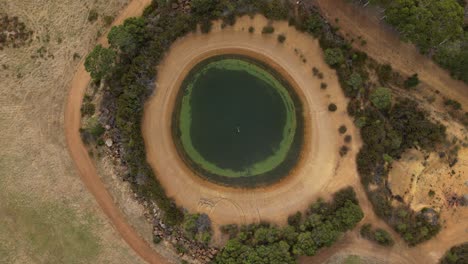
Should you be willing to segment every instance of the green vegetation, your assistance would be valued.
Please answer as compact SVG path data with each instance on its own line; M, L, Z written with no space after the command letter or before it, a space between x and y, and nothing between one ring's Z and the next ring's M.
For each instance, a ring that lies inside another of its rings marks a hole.
M420 82L418 76L418 74L414 74L408 78L404 83L404 87L408 89L411 88L416 87L419 83Z
M347 129L345 125L341 125L339 128L339 133L342 134L346 133Z
M128 173L125 177L140 196L154 200L165 214L165 221L170 224L179 224L183 218L182 213L166 195L146 163L144 145L140 131L143 105L154 87L154 70L166 51L176 39L194 30L197 24L207 20L260 12L272 19L289 19L291 25L318 38L325 55L326 62L336 69L341 86L350 101L347 108L349 114L355 118L356 125L361 128L363 144L357 158L358 170L364 187L376 213L398 232L409 245L415 245L431 238L439 231L440 225L437 213L428 208L415 212L396 200L385 184L389 169L387 162L389 158L398 159L403 152L412 146L431 151L445 141L445 127L430 121L427 113L420 109L416 103L408 99L394 98L394 104L385 111L376 108L381 103L371 102L369 97L379 87L369 81L369 74L376 63L364 53L354 50L320 15L311 5L298 6L298 15L294 17L287 1L253 1L247 0L229 1L192 0L192 14L185 14L164 5L153 4L146 9L142 18L146 39L139 43L133 55L114 49L109 50L97 47L87 58L87 69L95 80L100 80L105 76L110 92L103 101L103 107L107 108L116 122L114 132L125 148L122 158L128 168ZM418 45L423 52L434 51L436 61L450 70L455 77L468 82L468 53L466 37L461 36L458 24L460 15L459 8L453 4L454 0L439 1L431 0L429 5L422 5L416 0L398 0L388 9L387 17L401 32L404 36ZM256 241L253 233L240 232L243 236L232 239L219 256L220 263L233 262L237 260L247 261L247 256L252 256L254 260L262 259L289 263L293 254L312 254L317 249L336 239L337 222L321 211L320 225L316 228L307 224L314 213L309 213L301 221L303 228L293 228L302 235L292 236L292 241L301 241L300 244L282 243L274 236L270 240L276 242L264 244ZM403 82L395 81L395 74L388 65L378 65L375 70L381 86L390 81L394 87L403 87ZM143 185L136 184L135 175L146 175L149 180ZM119 55L118 64L114 65L115 53ZM323 73L313 73L316 77L323 78ZM315 234L321 239L315 241L311 240ZM335 219L340 219L339 214L332 213ZM328 230L324 233L316 234L317 230ZM348 203L349 211L354 211L353 206ZM413 7L406 11L405 6ZM370 183L376 188L370 189ZM414 18L420 16L420 21Z
M142 18L129 18L121 25L112 27L108 35L108 41L111 47L112 48L128 55L134 54L137 48L141 46L141 44L148 40L147 32L145 32L145 20Z
M97 11L95 9L91 9L88 15L88 21L92 23L93 22L94 22L98 19L99 15Z
M381 87L380 87L376 89L370 94L370 100L374 106L381 110L388 110L391 106L392 101L392 97L391 90L387 88Z
M283 82L279 81L276 76L253 61L239 56L229 58L213 58L207 61L207 65L202 63L200 68L195 67L195 72L190 73L182 86L183 92L180 104L180 111L177 117L179 124L176 132L180 137L180 141L183 149L189 158L208 172L220 176L234 178L256 176L267 173L280 166L290 154L290 150L295 140L298 120L299 116L296 116L296 105L288 89ZM268 84L270 89L279 94L283 105L286 110L286 120L283 129L282 138L277 148L273 154L262 160L248 167L237 170L229 168L223 168L204 157L195 147L192 141L191 133L192 129L192 111L191 104L193 96L192 96L197 79L213 69L235 71L244 71L253 76L260 81Z
M361 236L369 240L374 241L379 244L383 246L391 246L395 243L394 242L391 236L388 232L383 229L379 228L372 230L371 224L366 224L361 227L361 228L360 232Z
M329 49L325 49L325 62L331 66L337 67L343 63L344 61L344 57L342 52L341 49L337 48L327 48Z
M399 204L385 184L389 169L388 162L394 159L398 159L404 151L411 147L417 146L423 149L432 150L445 141L445 129L442 125L432 123L428 118L428 114L420 109L416 102L406 99L398 98L392 98L388 90L382 89L369 81L370 71L374 70L379 79L381 85L388 83L394 86L404 88L397 74L393 72L390 65L379 65L364 53L352 49L350 45L329 25L322 22L311 34L319 38L319 43L324 51L327 63L336 69L342 89L350 99L347 109L349 114L354 117L356 126L361 127L361 133L364 143L358 154L357 160L358 170L364 187L376 213L398 232L409 245L415 245L432 237L441 229L437 213L430 209L425 209L419 212L414 212L403 204L395 207L391 205L393 201ZM295 23L297 29L306 31L307 25L311 19L315 20L320 16L316 10L312 8L300 7L299 16ZM346 149L342 147L340 151L341 156L346 153ZM368 186L372 183L376 188L371 190Z
M279 34L277 39L279 43L284 43L286 39L286 36L283 34Z
M447 99L444 101L444 105L447 106L451 107L455 110L461 110L462 108L462 106L458 101L450 99Z
M462 7L458 4L456 0L428 0L424 1L418 0L396 0L388 6L385 12L387 22L396 27L404 39L414 43L425 53L426 53L442 44L446 41L456 39L462 36L463 32L463 22L464 12Z
M468 242L453 247L448 251L440 261L439 263L442 264L461 264L468 263Z
M84 65L86 69L90 74L94 81L99 81L104 78L111 73L117 56L115 51L111 49L105 48L98 44L93 50L86 58Z
M211 222L209 218L206 214L186 214L184 217L184 221L182 224L183 231L185 236L189 239L198 241L206 245L208 245L211 240L212 232L211 226Z
M275 31L274 27L270 26L264 26L262 30L262 34L270 34L274 33L274 29Z
M328 110L331 112L335 112L337 109L337 108L336 104L332 103L331 102L328 106Z
M395 1L375 0L375 2L387 8L385 12L387 22L392 25L400 32L402 39L414 43L423 53L433 57L436 62L443 67L449 70L454 78L462 80L468 84L468 27L464 26L464 11L461 1L453 0L429 0L425 1L419 0L399 0Z
M321 248L330 246L341 237L343 233L354 228L359 221L363 218L363 213L360 208L353 189L350 187L336 193L332 202L327 203L320 199L309 207L309 210L303 215L299 212L289 217L288 220L289 225L281 228L267 224L255 224L243 226L239 229L232 226L223 229L231 234L231 238L223 249L216 257L215 262L220 264L229 263L263 263L267 264L296 263L296 257L302 255L313 256Z

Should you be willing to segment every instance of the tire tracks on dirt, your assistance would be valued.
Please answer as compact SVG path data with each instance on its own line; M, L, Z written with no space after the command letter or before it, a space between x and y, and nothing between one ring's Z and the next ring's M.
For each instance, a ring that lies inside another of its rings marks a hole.
M101 180L84 144L81 139L79 131L81 123L81 106L84 94L88 84L91 80L90 75L85 71L83 59L76 71L69 88L70 90L66 103L64 120L65 128L65 134L69 152L79 173L81 179L98 204L109 219L117 231L130 247L144 260L149 263L169 263L162 256L152 249L150 245L131 227L109 193ZM151 3L151 0L132 0L125 8L114 21L113 25L121 24L126 18L141 15L145 7ZM106 33L98 41L99 44L107 45Z

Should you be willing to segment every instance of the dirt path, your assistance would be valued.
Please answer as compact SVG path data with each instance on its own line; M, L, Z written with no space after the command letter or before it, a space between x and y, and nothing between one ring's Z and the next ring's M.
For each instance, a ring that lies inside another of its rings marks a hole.
M319 196L325 197L342 187L352 184L356 189L367 221L379 226L386 226L374 214L365 196L356 171L355 156L360 144L359 136L346 113L347 102L339 86L335 73L325 65L317 41L289 28L286 23L273 23L277 32L287 35L286 44L278 44L275 36L261 36L260 31L267 22L264 18L256 16L253 20L246 18L239 19L237 24L221 31L219 23L215 24L212 34L206 35L192 34L176 42L160 67L157 92L148 104L145 113L144 134L148 152L148 158L169 195L174 197L178 203L192 211L207 212L213 219L215 224L255 222L262 220L283 224L288 214L304 208ZM258 57L272 64L285 75L291 77L302 90L309 107L310 131L307 135L311 144L309 154L303 157L304 164L296 171L294 176L272 187L250 191L214 186L192 175L178 158L170 137L169 123L175 88L192 65L204 57L214 55L222 49ZM376 23L358 24L363 19L348 15L347 6L333 5L334 1L318 1L325 13L333 13L332 19L340 17L340 26L351 33L364 36L368 43L364 48L370 55L383 62L391 62L394 67L408 74L418 72L422 80L449 97L455 98L467 106L466 86L451 79L448 74L417 53L415 49L394 39L386 40L386 32L378 32L380 26ZM148 263L166 263L164 259L159 255L133 230L115 204L99 177L78 132L80 127L80 109L83 95L90 78L81 64L73 79L65 113L65 127L68 146L83 181L123 238ZM303 258L300 262L315 263L323 261L338 251L375 256L391 259L391 263L431 263L456 241L461 241L463 237L463 224L456 228L444 231L443 235L419 247L409 249L399 240L393 249L383 249L359 238L357 231L347 234L344 240L313 258ZM345 124L353 137L350 153L343 159L339 159L337 153L342 141L339 137L337 129L340 124ZM139 14L151 0L133 0L114 23L120 23L127 17ZM327 90L320 91L320 81L311 77L312 65L324 72ZM325 108L330 102L337 103L339 111L330 116ZM246 32L251 24L257 31L253 35ZM106 39L101 37L99 43L105 43ZM303 63L301 58L306 58L307 62Z
M70 86L70 91L65 110L65 131L67 143L70 154L74 161L77 169L82 180L88 189L93 195L99 205L122 237L136 253L149 263L168 263L165 259L153 250L135 231L127 222L123 215L115 204L112 198L97 173L93 162L89 156L88 152L81 139L79 132L81 118L81 114L80 110L84 93L91 79L82 62L76 72ZM121 24L126 18L140 15L145 7L151 3L151 0L133 0L120 14L113 24ZM102 44L106 44L106 37L101 37L98 42Z
M329 22L339 25L340 31L344 35L348 34L356 39L359 35L368 43L362 47L356 40L354 43L354 47L365 52L371 57L382 63L390 63L396 70L408 75L418 73L420 80L426 84L433 90L438 90L447 97L458 100L463 106L468 106L468 86L462 82L452 79L449 73L438 66L430 59L420 54L414 45L401 42L399 38L388 26L384 24L373 10L363 8L359 9L343 0L316 0L315 2ZM333 22L338 17L338 23Z
M285 223L287 216L297 211L306 209L308 205L320 196L326 198L339 188L356 183L358 178L355 168L354 156L360 144L359 138L346 111L347 101L339 85L335 72L325 64L318 41L289 27L286 22L274 22L275 34L269 35L261 34L261 30L269 22L262 16L256 16L252 19L246 16L238 19L235 26L221 29L221 22L215 23L210 34L191 34L175 42L159 67L156 92L146 105L143 123L143 128L148 160L169 196L174 198L177 203L190 211L207 213L213 221L215 230L220 225L233 223L242 224L265 221L281 224ZM220 186L203 180L192 172L180 158L172 140L171 125L172 115L175 98L181 83L190 69L204 58L223 53L241 54L253 57L267 63L288 79L305 103L306 144L304 153L299 164L292 174L282 181L269 187L254 189L238 189ZM346 125L354 140L350 146L352 151L343 159L338 154L343 141L337 130L341 124ZM326 77L322 80L313 76L312 69L315 65ZM338 112L330 113L327 108L332 101L338 105ZM286 40L283 45L276 40L279 33L286 35ZM321 81L329 85L326 90L320 89ZM247 33L250 26L256 28L254 33Z
M348 33L353 37L362 36L368 42L364 47L355 43L355 48L362 50L381 63L390 63L393 68L406 74L418 73L422 81L433 91L438 90L446 97L458 100L464 107L468 107L468 86L460 81L453 80L447 72L439 67L429 59L421 55L413 45L402 43L397 36L385 27L375 15L369 11L357 9L341 0L317 0L316 3L328 20L333 21L338 17L340 30L344 35ZM453 217L450 216L440 234L431 240L416 247L408 248L397 235L393 237L398 239L396 245L390 249L383 248L364 240L355 234L348 234L345 239L328 249L321 251L317 256L310 258L301 258L302 263L321 263L337 252L384 258L389 263L436 263L451 246L467 241L468 227L468 210L464 208L459 208L456 213L452 213ZM375 223L376 219L362 188L357 187L359 197L368 222Z

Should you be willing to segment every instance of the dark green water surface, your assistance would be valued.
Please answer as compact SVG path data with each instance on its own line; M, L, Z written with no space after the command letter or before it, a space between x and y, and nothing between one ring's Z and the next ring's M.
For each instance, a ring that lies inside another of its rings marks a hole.
M251 187L268 184L278 180L287 174L295 164L299 155L302 138L302 116L300 102L295 94L278 74L261 63L246 57L229 55L210 58L196 65L184 80L176 105L173 125L176 144L181 155L191 168L204 178L225 185Z

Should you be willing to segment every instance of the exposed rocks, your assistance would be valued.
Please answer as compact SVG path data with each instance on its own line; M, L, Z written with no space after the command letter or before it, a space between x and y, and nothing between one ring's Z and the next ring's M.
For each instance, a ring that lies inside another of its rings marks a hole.
M161 211L158 207L155 202L147 200L135 193L133 193L134 199L138 201L145 209L144 217L153 225L153 231L154 241L172 245L175 250L183 248L185 252L180 252L179 255L193 263L207 263L211 262L218 252L220 250L204 245L203 243L185 238L182 231L178 228L174 228L165 224L161 220L163 216ZM139 184L144 184L147 180L147 175L143 173L132 173L125 164L123 164L121 159L123 148L118 136L113 133L115 125L108 118L104 118L105 122L106 134L107 139L105 141L106 148L104 148L105 153L111 158L116 167L116 171L122 180L135 181ZM107 109L105 109L100 112L105 115Z
M109 139L106 139L105 143L107 147L110 147L108 148L112 147L113 143L112 139L108 138Z

